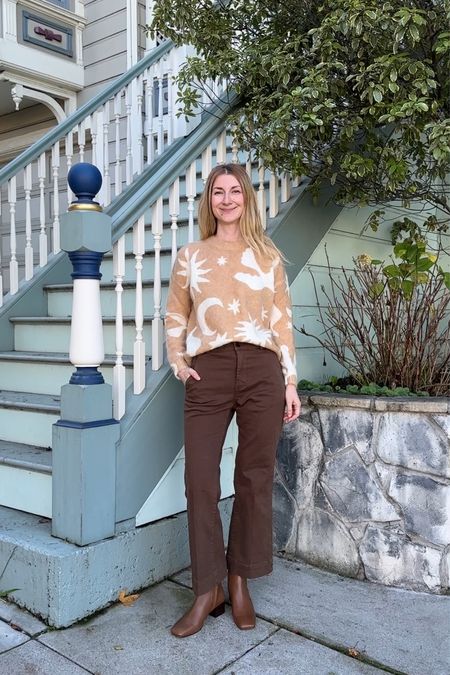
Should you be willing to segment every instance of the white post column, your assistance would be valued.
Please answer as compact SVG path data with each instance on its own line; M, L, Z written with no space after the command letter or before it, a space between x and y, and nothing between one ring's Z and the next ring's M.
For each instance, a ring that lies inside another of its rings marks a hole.
M61 218L61 247L68 253L73 266L73 299L71 333L69 356L76 369L68 383L61 388L61 418L53 427L53 478L52 482L53 504L52 535L81 546L113 536L115 532L116 445L120 432L120 427L112 415L112 388L104 380L98 369L104 358L102 319L100 300L100 266L103 254L111 248L111 218L102 212L100 206L92 199L100 190L102 180L100 172L91 164L81 163L73 166L68 175L69 186L78 199Z

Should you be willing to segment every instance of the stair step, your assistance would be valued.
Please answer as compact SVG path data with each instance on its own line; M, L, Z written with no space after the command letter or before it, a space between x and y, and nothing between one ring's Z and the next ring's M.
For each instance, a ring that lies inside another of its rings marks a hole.
M38 394L47 394L53 396L60 396L61 386L68 383L75 368L70 361L67 353L43 353L27 351L0 352L0 390L6 390L20 392L32 392ZM100 368L106 382L112 384L115 361L114 355L108 354ZM124 355L123 360L126 370L126 387L132 382L132 357Z
M144 280L153 281L155 274L155 258L153 249L145 252L142 262L142 277ZM170 250L166 250L161 256L160 261L160 274L163 279L169 280L172 267ZM113 259L112 254L103 260L100 271L102 275L102 279L106 282L112 282L114 279ZM136 279L135 258L132 252L125 253L125 279L132 282Z
M0 433L2 438L0 442L8 442L30 444L41 447L49 447L51 443L51 426L60 416L60 397L42 394L18 392L6 390L0 390Z
M49 450L34 445L0 440L0 493L1 505L13 509L34 513L40 516L51 517L52 499L51 471L52 455Z
M51 395L30 393L2 390L0 390L0 408L22 410L31 410L50 413L52 414L59 413L60 409L60 397Z
M45 286L45 291L47 292L48 304L48 315L56 317L65 317L70 316L72 309L72 284L57 284ZM116 311L116 303L117 299L115 289L115 282L109 281L100 284L102 313L107 316L114 316ZM135 291L136 285L134 281L124 281L122 285L123 287L122 300L123 314L133 317L135 309ZM149 314L153 312L153 291L154 285L153 280L149 281L143 281L143 300L145 311ZM169 285L169 279L164 279L161 283L161 300L163 309L166 303Z
M52 473L52 454L50 449L37 446L5 441L0 439L0 465L6 465L30 471L35 471L50 474Z
M49 316L45 317L11 317L10 321L14 326L14 345L16 351L38 352L45 353L47 349L51 352L62 352L69 348L70 340L70 333L71 319L67 316ZM132 354L136 334L134 317L127 316L123 317L123 350L125 354ZM103 317L103 328L104 348L107 353L114 353L116 345L115 317ZM145 316L143 333L146 344L151 346L151 326L152 316Z

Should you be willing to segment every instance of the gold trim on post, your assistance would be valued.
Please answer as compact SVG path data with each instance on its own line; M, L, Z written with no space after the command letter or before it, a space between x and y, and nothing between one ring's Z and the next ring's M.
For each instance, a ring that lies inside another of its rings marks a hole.
M101 206L99 204L91 202L89 203L82 203L74 202L69 205L68 210L69 211L83 210L88 211L95 211L100 212L103 210Z

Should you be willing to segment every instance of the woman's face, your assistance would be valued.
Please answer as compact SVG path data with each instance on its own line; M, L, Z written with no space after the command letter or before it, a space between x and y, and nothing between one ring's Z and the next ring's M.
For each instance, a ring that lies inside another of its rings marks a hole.
M213 184L211 196L211 207L218 225L238 225L245 208L245 204L243 192L240 184L236 177L230 174L220 174L215 180Z

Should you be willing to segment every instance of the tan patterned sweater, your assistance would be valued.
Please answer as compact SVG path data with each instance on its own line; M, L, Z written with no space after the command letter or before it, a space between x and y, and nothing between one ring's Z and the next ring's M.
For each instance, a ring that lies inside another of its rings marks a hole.
M181 369L190 365L192 357L231 342L246 342L273 350L279 356L286 383L296 384L295 349L292 325L292 314L287 277L281 259L271 263L261 258L244 242L225 242L211 237L206 240L188 244L179 250L172 272L165 322L168 359L176 377Z

